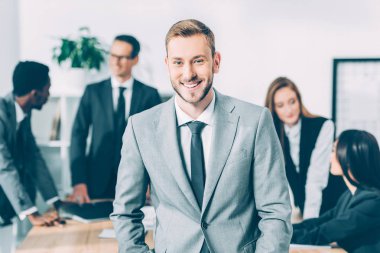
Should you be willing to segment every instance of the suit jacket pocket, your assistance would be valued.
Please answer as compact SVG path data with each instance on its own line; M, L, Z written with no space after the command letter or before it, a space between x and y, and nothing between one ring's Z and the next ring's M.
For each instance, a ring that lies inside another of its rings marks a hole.
M240 252L242 253L254 253L256 249L256 242L258 239L258 237L253 240L249 242L243 247L243 251Z
M229 165L234 164L238 162L242 161L248 158L248 151L245 149L243 149L238 152L234 154L230 154L230 156L227 161L226 165Z

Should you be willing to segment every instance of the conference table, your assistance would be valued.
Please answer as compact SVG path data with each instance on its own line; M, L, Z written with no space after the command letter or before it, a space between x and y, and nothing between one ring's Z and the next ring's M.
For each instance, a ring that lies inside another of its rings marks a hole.
M102 239L98 237L102 230L112 228L112 223L109 221L105 221L86 224L77 222L72 220L68 220L66 225L59 227L33 227L21 245L16 249L16 253L113 253L113 252L117 253L118 248L116 239ZM346 251L339 249L330 249L326 248L322 249L291 249L289 253L345 253ZM152 249L154 245L152 231L149 231L146 236L146 244Z

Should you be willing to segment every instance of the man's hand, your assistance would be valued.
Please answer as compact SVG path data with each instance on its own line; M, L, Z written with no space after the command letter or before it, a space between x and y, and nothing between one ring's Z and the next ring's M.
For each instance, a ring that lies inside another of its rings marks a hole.
M37 212L27 216L29 220L33 226L48 226L48 227L52 226L56 226L65 224L65 221L61 219L60 218L57 212L52 212L46 213L43 215L41 215Z
M82 183L74 186L73 192L68 198L69 201L76 202L80 204L87 203L91 202L90 201L90 197L89 199L87 188L87 185L83 183Z

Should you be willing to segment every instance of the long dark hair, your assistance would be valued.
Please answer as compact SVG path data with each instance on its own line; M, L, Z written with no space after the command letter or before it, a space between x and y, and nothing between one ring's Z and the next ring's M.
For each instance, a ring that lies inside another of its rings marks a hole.
M363 188L375 189L380 192L380 152L378 143L373 135L365 131L357 130L346 130L340 134L337 140L336 155L345 176L349 182L355 186Z

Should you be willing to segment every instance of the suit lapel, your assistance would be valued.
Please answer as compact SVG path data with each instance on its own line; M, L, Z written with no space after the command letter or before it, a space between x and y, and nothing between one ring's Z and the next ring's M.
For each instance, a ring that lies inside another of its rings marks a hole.
M229 103L228 99L215 91L216 97L214 113L213 129L213 133L211 145L210 156L208 166L207 178L206 179L204 195L202 207L202 213L205 210L215 189L215 188L224 168L226 162L231 150L235 137L237 129L239 117L232 113L234 105Z
M161 117L157 118L156 124L157 126L156 134L157 144L158 150L160 150L168 166L170 171L179 187L189 202L195 212L200 213L200 210L193 192L181 158L177 134L177 123L173 96L173 98L166 102L161 114Z
M138 112L139 111L141 111L141 109L139 110L142 98L141 86L139 82L138 84L138 81L134 80L133 85L131 100L129 106L130 106L129 115L130 116Z
M110 129L114 129L114 112L113 97L111 80L109 79L105 81L104 82L104 86L103 84L102 89L99 89L100 93L98 95L100 102L101 100L101 105L103 105L104 111L103 110L106 119L109 123Z

